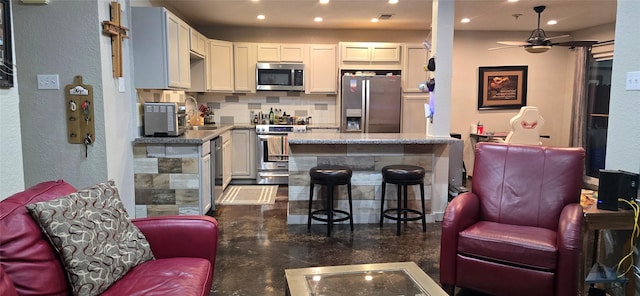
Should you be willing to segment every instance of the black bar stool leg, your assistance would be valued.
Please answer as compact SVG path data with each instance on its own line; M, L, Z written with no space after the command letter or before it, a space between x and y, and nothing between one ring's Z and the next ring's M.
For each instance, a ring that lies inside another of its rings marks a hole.
M402 193L402 187L398 183L397 188L397 233L398 237L400 235L401 225L401 217Z
M331 232L333 225L333 194L334 186L332 185L327 185L326 187L328 191L327 194L327 219L328 217L327 226L327 236L329 237L331 236Z
M308 218L308 222L307 226L308 232L310 232L312 217L312 209L313 197L314 185L312 182L310 185L310 192L309 197L310 195L309 202Z
M384 204L385 198L386 184L383 180L382 185L381 203L380 212L380 227L383 227L384 215Z
M423 232L426 232L426 221L425 214L426 216L424 193L424 183L422 182L421 181L420 186L421 199L422 211L422 220Z
M354 230L353 221L353 215L352 202L352 198L351 183L348 183L348 196L349 206L349 210L350 216L349 214L350 222L350 226L352 232Z
M404 192L404 209L408 209L408 185L402 185ZM404 219L405 219L404 223L406 226L408 219L407 221L408 215L408 211L404 211Z

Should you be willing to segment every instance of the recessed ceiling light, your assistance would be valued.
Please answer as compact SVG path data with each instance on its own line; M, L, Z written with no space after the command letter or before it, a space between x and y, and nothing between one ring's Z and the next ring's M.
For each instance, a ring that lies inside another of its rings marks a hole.
M323 20L323 18L321 17L315 17L314 20L314 22L322 22Z
M461 18L461 23L469 23L470 21L470 19L468 18L463 18L462 20Z
M556 25L557 23L557 21L555 20L549 20L547 23L547 25Z
M372 17L371 22L375 23L379 21L379 19L377 18L373 18Z
M397 4L398 2L398 0L389 0L389 3L392 4Z
M326 4L330 2L330 0L320 0L318 1L322 4Z
M266 19L265 18L265 16L263 15L259 15L258 14L257 19L262 20Z
M508 0L508 2L517 2L520 0Z

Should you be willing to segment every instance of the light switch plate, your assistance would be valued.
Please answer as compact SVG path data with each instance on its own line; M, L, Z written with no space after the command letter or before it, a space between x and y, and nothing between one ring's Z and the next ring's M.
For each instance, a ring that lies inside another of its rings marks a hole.
M57 74L38 74L37 77L38 89L52 89L56 90L60 89L59 82L59 75Z
M626 88L625 88L627 91L632 90L640 90L640 71L635 71L633 72L627 72L626 84Z

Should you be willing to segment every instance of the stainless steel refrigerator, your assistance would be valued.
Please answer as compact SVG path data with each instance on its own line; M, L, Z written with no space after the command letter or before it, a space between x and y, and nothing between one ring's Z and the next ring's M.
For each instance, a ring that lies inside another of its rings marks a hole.
M341 132L372 133L400 133L401 111L401 75L393 75L357 76L347 75L343 75L341 87L342 108L341 117Z

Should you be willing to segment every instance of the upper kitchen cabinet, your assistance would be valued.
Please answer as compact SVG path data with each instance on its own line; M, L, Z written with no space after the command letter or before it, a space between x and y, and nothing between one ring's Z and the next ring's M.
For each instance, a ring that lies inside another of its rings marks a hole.
M191 77L190 75L191 84L190 91L195 92L206 92L206 67L207 59L206 55L207 43L207 38L196 30L190 27L190 61Z
M192 55L196 55L202 57L206 56L207 38L196 30L192 28L190 28L190 51Z
M363 66L365 70L367 65L373 65L378 66L379 69L384 69L385 65L398 67L401 66L401 44L395 43L384 43L362 42L340 42L340 59L342 68L351 68L354 66Z
M234 86L235 92L239 92L256 93L256 74L257 52L257 43L234 43L234 50L233 54L234 60Z
M207 91L233 92L234 88L234 67L233 42L214 40L208 40L207 63L206 71L207 75Z
M305 93L309 94L314 93L324 93L333 94L337 93L338 76L337 59L337 50L335 44L328 44L324 45L309 45L309 61L307 69Z
M160 7L132 7L132 21L131 30L134 67L135 87L143 89L187 89L191 87L190 76L190 28L186 23L164 8Z
M257 46L257 62L282 62L305 63L305 54L307 46L302 44L271 44L259 43Z
M425 70L425 66L427 65L428 53L427 49L421 44L408 44L404 46L404 58L402 72L403 88L403 92L422 92L418 87L418 85L425 82L427 78L427 73Z

